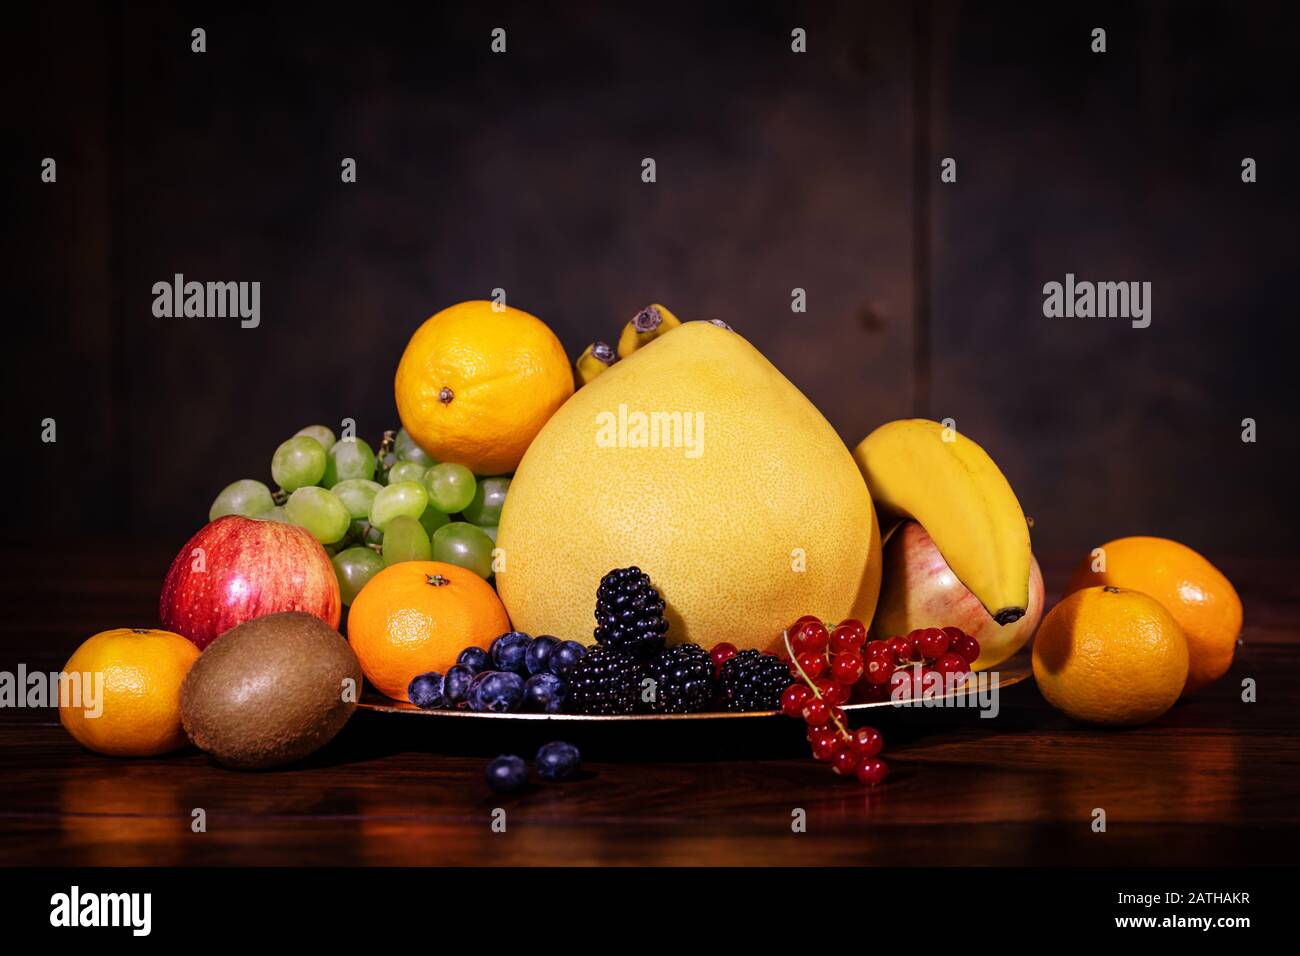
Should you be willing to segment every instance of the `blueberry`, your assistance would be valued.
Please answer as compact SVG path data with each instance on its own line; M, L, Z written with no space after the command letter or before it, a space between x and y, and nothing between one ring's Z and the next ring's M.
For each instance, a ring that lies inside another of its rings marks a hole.
M549 668L552 673L561 677L565 677L577 662L586 652L586 648L576 641L566 640L558 644L552 651L549 663Z
M485 671L474 678L467 695L470 708L477 712L505 713L519 710L522 704L524 681L519 675L500 671Z
M528 673L525 658L532 639L523 632L513 631L501 635L492 642L490 649L492 659L497 669L526 677Z
M560 643L558 639L548 635L542 635L533 639L525 654L525 662L528 673L534 675L548 671L551 657L554 649Z
M482 648L475 646L464 648L458 657L456 663L469 669L475 675L492 668L492 659L488 652Z
M535 762L538 774L544 779L552 781L566 780L575 776L580 768L581 761L580 754L576 746L565 742L556 741L543 745L537 752Z
M524 708L533 712L560 713L567 695L567 686L562 679L548 672L534 674L524 683Z
M443 706L443 697L444 679L442 675L436 672L429 672L415 677L408 683L407 693L409 700L420 709L435 709Z
M527 785L528 779L526 764L522 758L512 755L501 755L488 763L485 776L489 787L494 791L500 793L509 793L517 791Z
M448 670L443 680L443 701L445 706L454 707L467 701L468 690L475 675L469 668L463 665L455 665Z

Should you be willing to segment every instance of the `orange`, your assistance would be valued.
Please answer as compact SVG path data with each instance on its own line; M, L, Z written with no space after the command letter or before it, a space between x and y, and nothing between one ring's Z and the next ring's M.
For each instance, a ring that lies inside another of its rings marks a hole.
M1105 571L1092 571L1094 561L1100 564L1101 556L1084 561L1076 570L1065 593L1097 585L1113 585L1146 593L1161 603L1180 625L1187 638L1190 662L1184 694L1194 692L1222 676L1231 665L1242 623L1243 607L1237 592L1225 576L1198 552L1178 542L1158 537L1134 536L1113 540L1102 546Z
M1188 645L1177 623L1158 601L1140 592L1112 587L1093 587L1073 593L1057 604L1041 623L1033 646L1032 667L1039 689L1050 704L1079 721L1107 725L1131 725L1149 722L1167 711L1179 697L1188 671Z
M366 679L388 697L407 701L407 687L413 677L433 670L445 674L466 646L487 647L493 639L510 630L510 621L492 586L473 572L448 563L428 561L410 561L394 564L375 575L354 599L348 615L348 639L359 660Z
M73 654L62 671L71 679L67 691L60 694L60 721L72 736L87 749L114 756L150 756L169 752L187 745L180 718L180 687L200 651L190 640L166 630L120 628L96 634L85 641ZM79 684L74 697L72 680Z
M398 365L395 381L396 404L401 422L414 441L438 461L462 464L481 476L513 472L531 442L554 412L574 393L573 372L561 342L545 324L527 312L486 301L469 301L444 309L426 320L410 339Z

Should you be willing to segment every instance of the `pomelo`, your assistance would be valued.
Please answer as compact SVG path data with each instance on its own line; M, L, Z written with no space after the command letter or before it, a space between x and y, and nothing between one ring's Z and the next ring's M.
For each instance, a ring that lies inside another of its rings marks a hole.
M807 613L835 622L853 616L869 624L880 590L881 544L870 494L848 450L825 418L768 360L735 331L707 322L690 322L651 342L579 390L544 426L521 460L504 505L498 530L498 591L517 630L593 643L595 595L601 577L612 569L636 565L648 573L666 602L670 643L730 641L740 648L777 649L783 629Z

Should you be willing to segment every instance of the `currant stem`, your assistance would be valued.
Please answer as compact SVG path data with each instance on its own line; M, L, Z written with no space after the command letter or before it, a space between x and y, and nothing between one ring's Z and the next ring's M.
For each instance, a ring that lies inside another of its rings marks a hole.
M800 664L794 652L790 642L787 628L783 632L783 641L792 661L801 677L817 699L825 700L816 685L808 676ZM831 717L844 740L850 738L846 728L831 709Z

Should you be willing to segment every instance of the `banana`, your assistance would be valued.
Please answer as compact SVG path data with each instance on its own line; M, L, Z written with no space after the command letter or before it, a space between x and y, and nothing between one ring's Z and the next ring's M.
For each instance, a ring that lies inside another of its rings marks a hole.
M912 517L926 529L956 577L976 596L999 625L1011 624L1025 614L1028 602L1031 550L1028 525L1016 496L998 467L978 444L930 419L911 419L889 422L869 434L853 451L872 498L881 513L882 528L890 520Z
M652 304L638 312L626 325L622 331L618 345L618 358L625 358L654 339L681 325L680 320L667 308L658 304Z
M588 383L612 365L616 358L614 349L605 342L597 340L587 347L575 362L575 379L579 388Z

